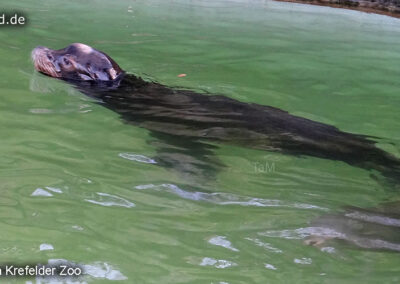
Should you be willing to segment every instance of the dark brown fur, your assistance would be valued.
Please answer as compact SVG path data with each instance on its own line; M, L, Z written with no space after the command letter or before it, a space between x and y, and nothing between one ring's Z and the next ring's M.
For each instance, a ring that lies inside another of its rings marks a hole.
M351 165L367 169L373 169L398 180L400 179L400 163L397 158L375 146L375 142L364 136L344 132L332 126L292 115L285 111L272 107L240 102L224 96L203 94L187 90L173 89L157 83L145 81L133 75L127 74L107 55L83 44L74 44L57 51L38 46L31 54L37 70L50 76L70 81L85 94L100 100L102 105L120 114L125 121L148 129L156 133L178 137L182 142L184 139L193 141L210 140L231 143L257 149L282 152L297 155L305 155L328 159L343 161ZM72 63L67 66L63 64L65 57ZM52 58L48 58L49 53Z

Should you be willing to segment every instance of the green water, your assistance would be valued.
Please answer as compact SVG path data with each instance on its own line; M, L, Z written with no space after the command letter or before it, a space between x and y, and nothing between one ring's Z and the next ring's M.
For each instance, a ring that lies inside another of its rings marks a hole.
M167 85L219 93L238 100L278 107L297 115L334 125L345 131L377 136L378 146L400 157L400 19L332 8L265 1L168 1L164 0L112 1L20 1L2 0L1 8L25 11L29 23L26 27L0 29L0 258L2 263L36 263L58 258L89 266L91 274L80 281L133 283L400 283L399 253L365 250L337 242L324 249L304 245L303 239L290 236L271 237L267 232L307 228L315 217L341 210L345 206L374 207L383 202L399 200L399 192L390 185L372 177L370 172L339 162L307 157L296 157L219 144L214 151L215 157L226 166L209 178L184 173L152 163L158 157L155 139L149 131L124 123L114 112L94 103L65 83L36 74L30 60L30 52L37 44L59 49L73 42L82 42L109 53L126 71L147 77ZM36 283L35 279L18 279L22 283ZM14 281L2 278L1 282ZM176 77L185 72L186 77Z

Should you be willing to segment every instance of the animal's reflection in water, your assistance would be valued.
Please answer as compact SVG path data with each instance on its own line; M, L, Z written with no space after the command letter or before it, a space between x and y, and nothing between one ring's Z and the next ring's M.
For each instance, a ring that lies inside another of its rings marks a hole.
M172 170L182 178L184 182L199 186L215 180L217 173L226 167L213 152L218 147L211 144L204 143L193 139L184 139L166 134L153 132L148 142L155 148L157 152L154 158L158 165Z
M330 214L324 215L312 221L311 225L310 236L305 242L307 244L321 247L326 246L334 240L339 240L358 247L367 249L386 250L400 252L400 201L383 204L375 208L365 208L350 207L346 209L344 213L340 214Z

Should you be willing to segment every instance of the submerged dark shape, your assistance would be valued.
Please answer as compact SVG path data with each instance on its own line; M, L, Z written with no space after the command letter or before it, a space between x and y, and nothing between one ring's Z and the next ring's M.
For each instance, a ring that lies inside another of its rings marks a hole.
M339 240L358 247L366 249L385 250L400 252L400 201L382 204L376 208L370 208L366 209L355 207L348 207L343 214L328 214L319 217L311 223L313 234L304 243L319 247L328 245L332 240Z
M32 57L36 69L46 75L67 80L88 96L98 99L102 105L120 114L125 121L148 129L159 135L170 135L178 137L174 140L184 140L193 143L206 140L225 142L261 150L278 151L289 154L310 156L346 162L351 165L367 169L373 169L398 180L400 176L400 163L397 158L375 146L375 142L370 140L365 136L343 132L335 127L293 115L277 108L249 103L245 103L220 95L211 95L198 93L188 90L175 89L153 82L148 82L134 75L125 73L109 56L86 45L77 43L60 50L53 50L43 47L37 47L32 52Z

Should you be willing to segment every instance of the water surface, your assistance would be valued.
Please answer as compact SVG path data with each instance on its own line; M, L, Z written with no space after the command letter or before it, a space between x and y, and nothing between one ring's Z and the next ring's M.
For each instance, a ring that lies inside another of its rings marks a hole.
M363 250L339 242L320 248L304 245L303 240L312 220L322 215L338 212L345 206L374 207L383 202L399 200L399 192L376 174L338 162L308 157L287 156L226 145L210 144L209 167L219 169L208 176L162 166L158 162L159 140L150 131L123 123L116 114L97 104L64 83L34 73L29 52L38 44L60 49L73 42L84 42L108 53L127 71L165 84L222 94L238 100L273 106L307 118L334 125L345 131L375 136L380 147L400 157L400 19L332 8L265 1L140 1L16 1L2 0L3 8L24 10L30 22L25 28L0 28L0 178L0 253L3 262L24 263L46 262L53 259L64 259L86 265L89 281L96 283L118 280L122 283L334 283L399 283L399 253ZM202 149L193 148L192 156L202 156Z

